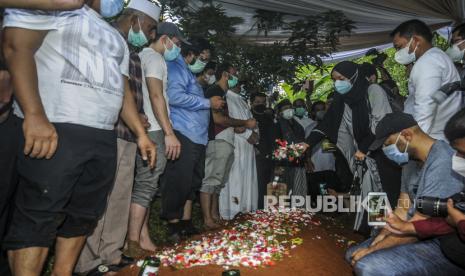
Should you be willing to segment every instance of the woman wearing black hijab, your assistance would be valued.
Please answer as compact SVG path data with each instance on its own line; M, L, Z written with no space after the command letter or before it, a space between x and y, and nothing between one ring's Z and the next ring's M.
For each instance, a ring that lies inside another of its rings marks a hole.
M334 68L331 74L334 82L335 94L334 99L324 118L312 132L305 142L311 147L317 145L322 139L326 137L337 146L349 164L351 164L352 157L358 160L363 160L368 152L370 146L374 139L374 132L379 121L387 114L392 112L388 99L385 93L369 83L367 74L361 66L349 61L344 61L337 64ZM381 180L383 187L388 193L388 197L391 203L397 200L400 187L395 187L400 185L400 179L393 185L392 179L381 176ZM370 153L375 159L378 168L384 171L385 167L389 165L375 157L378 153Z
M337 64L334 68L331 74L334 82L334 87L336 92L330 108L324 118L312 132L306 141L310 146L318 144L323 138L327 137L330 141L338 146L344 154L349 162L354 155L356 159L364 159L369 147L374 139L374 135L371 130L370 116L371 110L370 104L368 98L368 88L369 84L367 80L360 71L358 65L349 61L344 61Z

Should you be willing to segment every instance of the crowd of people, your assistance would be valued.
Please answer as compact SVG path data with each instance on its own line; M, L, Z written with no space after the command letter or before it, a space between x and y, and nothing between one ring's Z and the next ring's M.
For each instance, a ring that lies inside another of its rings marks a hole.
M0 234L1 241L0 275L40 275L52 245L55 253L52 275L103 275L105 271L115 272L158 249L150 237L149 219L152 202L160 196L161 216L167 223L169 240L174 244L201 232L218 229L238 214L265 208L264 196L278 166L284 168L280 179L287 184L286 194L315 197L323 193L322 186L331 194L350 194L355 164L365 162L395 208L385 227L366 241L348 250L346 257L357 275L465 275L465 215L448 201L448 219L429 217L415 210L413 202L421 196L448 198L464 190L465 162L465 107L460 90L452 93L439 105L432 96L446 84L463 80L465 69L456 65L465 59L465 24L453 29L451 45L446 52L432 45L432 31L420 20L410 20L399 25L391 34L396 53L395 60L409 69L408 96L405 100L382 63L386 57L374 50L366 54L376 56L373 64L342 61L331 72L335 90L326 101L309 102L308 97L272 103L271 95L254 90L246 101L237 67L227 60L216 61L214 48L205 37L186 37L174 23L160 22L160 7L148 0L131 0L126 8L122 0L16 1L2 0L0 13L2 24L0 66ZM302 162L278 162L272 158L277 139L300 145L306 150ZM199 200L204 227L198 230L192 222L193 203Z

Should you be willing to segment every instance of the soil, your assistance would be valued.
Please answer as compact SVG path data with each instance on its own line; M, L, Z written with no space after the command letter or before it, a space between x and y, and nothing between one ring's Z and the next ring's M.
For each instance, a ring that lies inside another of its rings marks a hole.
M310 225L297 236L303 238L303 244L291 250L290 255L277 262L275 266L259 268L247 268L243 267L235 268L240 270L241 275L259 276L261 275L274 276L318 275L335 275L339 276L348 275L352 275L352 270L349 264L345 263L344 256L345 249L350 245L364 239L359 235L352 233L351 228L351 223L352 219L347 215L338 215L335 217L330 217L318 216L322 224L318 226ZM221 275L225 268L217 266L200 266L187 269L177 270L167 267L161 267L159 275L163 276L168 275L183 275L214 276ZM137 276L139 272L138 266L132 266L120 271L117 276Z

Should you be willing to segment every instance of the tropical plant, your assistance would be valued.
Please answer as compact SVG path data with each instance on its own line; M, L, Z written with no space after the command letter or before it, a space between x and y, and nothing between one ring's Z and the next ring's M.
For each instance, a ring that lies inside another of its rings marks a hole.
M241 79L251 91L257 89L266 90L283 80L291 81L294 77L296 68L301 65L310 63L318 65L322 63L319 57L336 50L340 36L349 34L354 27L352 22L341 11L330 11L320 14L303 18L297 22L286 23L284 19L286 15L282 13L262 10L256 10L254 17L257 34L263 33L267 36L269 31L279 28L289 30L292 36L286 41L277 42L270 44L259 44L251 42L246 36L236 34L236 27L243 22L243 18L228 16L223 6L210 0L200 0L200 4L196 4L197 8L192 8L187 0L159 0L165 13L172 21L176 21L187 36L201 36L206 38L215 46L215 55L219 62L227 61L236 65L239 70Z

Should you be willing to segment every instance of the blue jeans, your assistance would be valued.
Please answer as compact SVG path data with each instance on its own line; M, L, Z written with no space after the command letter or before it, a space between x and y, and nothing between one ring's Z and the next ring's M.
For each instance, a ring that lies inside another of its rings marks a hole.
M367 255L361 259L355 264L354 269L355 274L359 276L374 275L378 276L383 275L410 275L414 276L427 275L443 276L465 275L465 271L448 260L442 253L437 239L424 241L402 245L380 250ZM372 243L373 237L361 243L348 249L345 257L346 261L351 262L351 257L354 252L361 248L366 248Z

